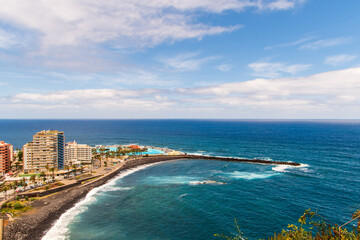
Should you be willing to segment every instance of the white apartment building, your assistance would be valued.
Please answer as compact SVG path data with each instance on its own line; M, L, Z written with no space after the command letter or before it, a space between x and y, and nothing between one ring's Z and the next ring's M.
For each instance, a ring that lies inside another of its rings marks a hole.
M53 130L44 130L32 136L34 140L24 145L23 149L24 159L24 172L38 172L46 169L46 167L51 168L59 169L63 169L64 163L64 143L65 141L64 132Z
M78 144L75 140L74 142L70 142L66 144L65 149L65 165L80 164L84 165L85 164L91 164L92 155L91 146L89 146L85 144Z

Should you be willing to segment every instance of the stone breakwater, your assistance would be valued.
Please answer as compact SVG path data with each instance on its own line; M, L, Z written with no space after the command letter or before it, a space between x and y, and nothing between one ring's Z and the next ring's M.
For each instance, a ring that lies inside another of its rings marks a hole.
M243 158L223 157L210 156L200 155L186 155L184 156L185 158L194 159L214 160L222 161L237 162L238 162L257 164L277 165L299 166L301 165L300 163L292 162L281 161L277 161L258 159L247 159Z
M4 233L4 239L11 240L34 240L41 239L46 232L61 215L85 197L91 189L101 186L124 170L132 168L140 165L172 160L189 159L198 159L211 160L228 161L249 163L258 164L275 164L295 166L300 166L300 163L288 162L269 161L258 159L244 159L236 158L216 157L192 155L183 155L181 156L168 156L146 157L125 162L123 166L111 173L95 180L87 184L77 186L61 191L61 192L36 201L32 204L34 208L31 213L25 214L20 218L6 226Z

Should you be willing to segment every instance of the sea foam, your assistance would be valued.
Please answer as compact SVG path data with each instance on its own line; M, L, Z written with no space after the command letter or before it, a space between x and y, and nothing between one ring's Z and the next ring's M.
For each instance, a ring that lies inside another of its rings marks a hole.
M122 172L114 178L107 183L103 185L93 189L89 192L83 200L77 203L63 214L60 217L55 223L49 230L41 240L65 240L70 230L68 227L69 223L73 220L75 216L86 210L88 205L96 201L95 195L102 191L115 191L115 189L120 190L128 190L131 188L120 188L114 187L116 181L138 171L142 170L148 167L155 165L160 163L153 163L139 166Z
M269 172L257 173L251 172L247 172L233 171L235 172L225 173L225 174L231 178L238 179L254 180L255 179L263 179L271 177L278 175L279 175L279 173Z
M283 165L279 165L272 167L272 170L278 172L289 172L289 170L299 170L304 172L308 172L309 170L309 165L307 164L300 164L300 166L295 166Z

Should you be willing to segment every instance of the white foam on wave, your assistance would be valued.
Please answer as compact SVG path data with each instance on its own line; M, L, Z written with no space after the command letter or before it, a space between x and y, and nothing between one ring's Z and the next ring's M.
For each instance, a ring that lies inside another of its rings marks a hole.
M117 191L121 191L130 190L134 188L132 187L117 187L109 186L105 186L101 191L102 192L106 192Z
M300 164L300 166L296 166L282 165L277 165L273 167L272 168L273 171L280 172L290 172L287 170L294 169L299 170L304 172L308 172L309 170L309 165L307 164Z
M191 182L195 181L199 181L202 180L197 177L189 176L148 176L145 181L148 184L157 185L180 184L188 184Z
M187 196L189 194L187 193L181 195L177 198L180 199L183 197Z
M203 153L205 152L202 151L200 152L187 152L188 155L192 155L201 156L205 155Z
M75 206L71 208L64 213L60 217L50 229L42 239L43 240L64 240L68 234L69 230L68 225L73 220L75 216L86 210L88 205L96 201L95 195L99 192L107 188L111 191L113 191L109 189L115 189L114 185L116 184L116 181L138 171L142 170L148 167L155 165L160 163L151 163L153 164L148 164L136 167L122 172L110 181L103 185L93 189L89 192L83 200L75 204ZM121 190L125 190L123 187Z
M268 172L261 173L245 172L236 171L228 173L225 174L232 178L239 179L253 180L256 179L263 179L275 176L279 174L280 173Z

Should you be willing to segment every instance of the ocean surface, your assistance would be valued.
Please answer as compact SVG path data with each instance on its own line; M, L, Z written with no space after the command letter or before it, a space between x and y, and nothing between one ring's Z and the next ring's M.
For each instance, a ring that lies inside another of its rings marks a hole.
M170 148L186 152L206 155L260 158L283 161L292 161L302 163L301 167L270 166L241 163L199 160L180 160L143 166L123 172L104 186L92 190L85 199L64 214L43 239L147 239L214 239L216 233L229 235L235 232L234 219L236 219L245 237L252 239L265 238L296 222L305 210L309 208L315 210L331 221L341 224L350 219L352 212L360 207L360 121L255 121L215 120L0 120L0 139L13 144L17 149L29 141L36 132L45 129L55 129L64 131L67 140L93 145L102 144L127 144L132 143ZM222 184L198 184L208 180L212 180Z

